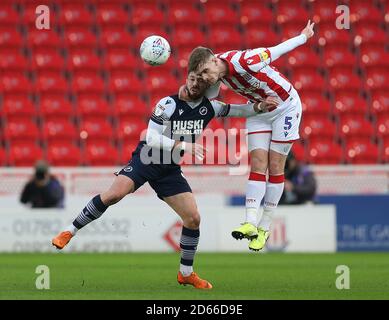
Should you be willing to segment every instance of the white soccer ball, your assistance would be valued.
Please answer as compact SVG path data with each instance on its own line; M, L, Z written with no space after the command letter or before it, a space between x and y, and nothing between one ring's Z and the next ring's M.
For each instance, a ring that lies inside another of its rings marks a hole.
M140 47L140 55L143 60L150 65L154 66L163 64L167 61L170 56L171 52L170 46L168 42L164 37L153 35L146 38L142 43Z

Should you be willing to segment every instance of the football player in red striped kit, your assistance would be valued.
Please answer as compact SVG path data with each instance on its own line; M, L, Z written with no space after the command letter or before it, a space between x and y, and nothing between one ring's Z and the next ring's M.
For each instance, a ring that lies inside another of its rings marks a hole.
M221 82L234 91L252 102L260 102L269 97L278 98L279 105L262 117L247 118L248 141L251 163L250 173L246 191L246 215L245 222L239 227L232 231L232 236L236 239L246 238L250 240L248 249L257 251L263 248L268 238L271 221L283 191L284 185L284 173L285 161L294 141L299 140L299 127L302 110L299 95L292 85L271 63L284 54L303 44L314 35L314 23L309 22L299 35L273 47L252 49L240 51L235 50L215 55L210 49L202 47L195 48L190 55L188 66L188 72L193 71L210 85L206 95L209 98L214 98L218 95ZM180 90L180 95L184 100L187 95L186 89L183 85ZM264 200L264 209L260 210L261 201ZM270 175L266 180L266 171Z

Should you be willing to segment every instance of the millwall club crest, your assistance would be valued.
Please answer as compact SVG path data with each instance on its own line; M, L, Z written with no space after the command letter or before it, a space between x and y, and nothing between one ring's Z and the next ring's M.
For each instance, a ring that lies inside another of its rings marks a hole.
M204 115L203 116L207 114L208 109L204 106L202 106L199 110L200 115Z

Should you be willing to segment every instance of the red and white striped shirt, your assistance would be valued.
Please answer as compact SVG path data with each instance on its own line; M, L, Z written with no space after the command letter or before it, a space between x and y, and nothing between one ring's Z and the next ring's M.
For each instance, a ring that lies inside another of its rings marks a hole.
M272 60L271 51L266 48L259 48L241 51L235 50L215 55L228 63L228 74L220 80L233 90L251 101L262 101L268 96L278 97L284 101L288 99L292 86L290 82L274 67L270 65Z

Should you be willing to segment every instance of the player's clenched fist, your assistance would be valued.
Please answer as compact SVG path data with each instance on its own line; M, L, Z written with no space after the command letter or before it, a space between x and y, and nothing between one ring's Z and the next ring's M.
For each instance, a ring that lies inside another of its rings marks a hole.
M314 35L314 31L313 28L315 24L313 21L311 24L311 20L309 20L306 26L302 31L301 34L304 34L306 37L308 39Z

